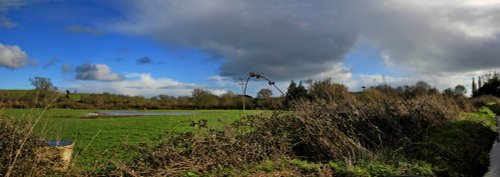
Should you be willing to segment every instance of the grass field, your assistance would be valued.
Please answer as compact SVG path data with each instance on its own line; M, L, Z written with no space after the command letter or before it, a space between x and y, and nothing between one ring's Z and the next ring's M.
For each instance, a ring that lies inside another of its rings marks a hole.
M124 145L136 145L143 143L150 145L158 144L167 132L174 133L190 132L198 129L190 126L191 121L196 121L202 119L207 119L209 128L219 129L226 125L231 123L240 118L241 111L237 110L198 110L146 111L149 112L196 112L199 114L187 115L136 116L130 117L108 118L82 118L81 116L91 112L98 112L98 110L53 109L45 111L38 109L31 110L27 109L7 109L0 111L4 118L34 120L40 116L42 117L34 130L36 134L48 140L71 140L75 141L76 163L78 167L87 170L96 170L102 168L94 165L101 164L110 162L115 163L120 163L119 161L130 159L133 155L125 151ZM244 115L261 113L264 111L246 111Z
M116 165L125 164L135 157L140 157L140 151L128 150L126 146L154 146L161 142L168 133L179 133L197 131L196 127L189 126L192 121L206 119L210 128L219 129L237 120L242 116L240 110L159 110L137 111L149 113L154 112L194 112L198 114L188 115L175 115L91 118L81 117L87 113L100 112L100 110L53 109L45 111L38 109L0 109L1 118L17 120L34 120L41 115L41 118L35 129L36 134L48 140L75 140L75 154L76 170L84 172L80 174L106 174L107 170L114 169ZM287 170L312 171L311 174L319 173L321 166L331 168L337 173L346 176L371 176L414 174L426 172L422 174L432 174L435 168L451 169L447 161L437 160L431 157L450 157L439 152L458 152L450 156L467 162L468 149L483 147L482 151L476 150L473 157L480 157L485 160L491 143L489 139L484 137L482 133L496 130L494 113L484 106L478 112L470 113L461 113L460 118L436 130L425 143L436 145L437 149L420 149L424 153L430 153L421 157L430 157L417 160L413 161L403 158L397 163L391 161L377 160L376 156L385 157L385 154L375 154L375 158L365 162L361 161L354 164L345 164L341 161L331 161L327 163L310 162L298 159L278 161L266 161L250 164L246 168L235 170L234 175L244 171L250 174ZM269 111L261 111L249 110L243 115L269 113ZM404 171L411 167L415 172ZM473 139L477 143L470 143ZM468 159L474 162L475 159Z

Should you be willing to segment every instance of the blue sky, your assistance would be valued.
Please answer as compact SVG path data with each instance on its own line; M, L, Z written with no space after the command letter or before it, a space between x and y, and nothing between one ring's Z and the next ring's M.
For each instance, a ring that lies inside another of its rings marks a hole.
M460 1L453 3L430 1L407 3L395 0L387 0L376 3L364 3L360 1L313 1L305 3L298 1L284 2L211 0L161 1L126 1L4 0L0 5L0 89L32 89L28 79L36 76L49 77L57 87L84 92L109 92L121 94L151 96L162 94L175 95L190 95L192 89L201 87L220 95L226 91L241 92L237 81L251 71L260 72L277 82L278 86L285 90L290 80L320 79L329 78L346 85L354 92L364 86L368 86L385 81L394 86L414 83L421 79L441 89L461 84L469 86L471 77L500 68L498 57L500 22L500 9L498 1ZM264 82L253 82L249 92L254 95L258 89L269 88Z
M108 2L100 5L101 1L61 1L57 2L48 1L44 2L37 2L10 9L6 15L17 24L15 28L0 28L0 42L6 45L17 45L27 54L29 59L37 62L21 68L1 68L0 72L3 82L2 89L32 89L28 79L36 76L49 77L55 85L62 88L79 89L71 87L71 83L76 81L74 74L61 72L61 65L66 64L76 67L84 63L99 64L105 64L111 67L113 72L122 74L143 73L148 73L157 78L170 78L183 83L195 83L202 87L210 88L211 84L206 80L211 76L216 75L221 62L212 60L209 55L199 51L195 48L166 47L146 37L109 32L95 28L92 19L97 21L108 20L112 21L121 18L120 14L110 7ZM69 27L89 28L89 31L70 31ZM143 64L138 64L138 60L142 58L149 58L149 61Z

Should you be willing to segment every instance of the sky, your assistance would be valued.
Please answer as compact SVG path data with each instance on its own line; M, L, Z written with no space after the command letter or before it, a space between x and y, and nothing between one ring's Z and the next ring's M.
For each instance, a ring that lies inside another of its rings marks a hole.
M284 91L292 79L297 82L309 79L319 80L328 78L348 86L351 91L360 91L362 86L371 86L385 83L395 86L413 84L421 80L441 90L461 84L466 86L470 94L471 78L487 72L500 71L500 0L421 0L417 1L391 0L372 1L356 0L162 0L136 1L132 0L0 0L0 89L32 89L29 79L37 76L49 78L61 90L94 93L106 92L150 97L162 94L177 96L190 95L194 88L203 88L220 95L228 91L241 94L240 80L247 77L249 72L259 72L274 81ZM253 95L262 88L271 88L265 81L252 80L249 86L249 94ZM276 97L279 91L273 90Z

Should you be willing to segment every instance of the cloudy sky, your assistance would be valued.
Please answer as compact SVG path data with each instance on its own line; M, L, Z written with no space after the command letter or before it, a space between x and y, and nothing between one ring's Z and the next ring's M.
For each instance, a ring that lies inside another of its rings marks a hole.
M285 90L290 80L320 79L330 78L349 87L353 91L360 90L362 86L370 86L385 82L394 86L410 84L423 80L440 89L462 84L470 87L471 77L490 71L500 71L500 0L421 0L417 1L395 0L368 1L364 0L174 0L143 1L105 0L0 0L0 89L31 89L29 78L37 76L50 77L56 86L80 92L108 92L132 95L154 96L159 94L178 95L190 95L192 88L204 88L220 95L226 91L242 92L238 81L252 71L259 72L277 82L279 87ZM251 94L262 88L271 88L264 83L254 81L251 85Z

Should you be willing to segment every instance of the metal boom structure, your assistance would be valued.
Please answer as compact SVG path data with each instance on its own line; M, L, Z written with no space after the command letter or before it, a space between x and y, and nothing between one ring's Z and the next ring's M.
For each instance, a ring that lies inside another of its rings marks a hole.
M254 78L259 79L261 78L267 81L270 86L274 86L282 95L282 96L286 94L274 84L276 83L267 78L263 76L264 75L260 73L250 72L248 77L247 78L245 83L244 86L242 97L242 105L243 113L245 110L245 99L246 93L248 82L249 82L251 78L256 77Z

